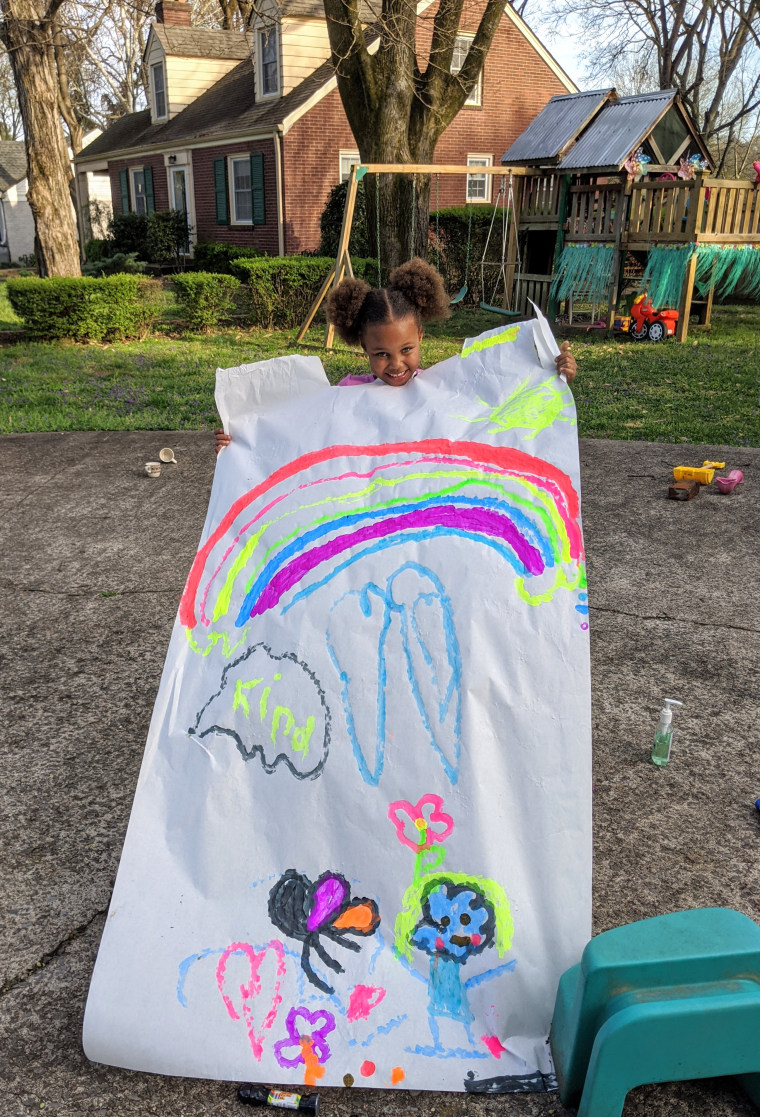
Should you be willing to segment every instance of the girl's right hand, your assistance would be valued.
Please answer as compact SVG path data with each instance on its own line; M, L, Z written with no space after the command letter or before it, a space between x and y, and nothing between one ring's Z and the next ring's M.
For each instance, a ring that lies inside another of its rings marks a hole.
M219 454L222 449L230 444L231 440L231 436L229 434L225 433L223 429L214 429L215 445L215 454Z

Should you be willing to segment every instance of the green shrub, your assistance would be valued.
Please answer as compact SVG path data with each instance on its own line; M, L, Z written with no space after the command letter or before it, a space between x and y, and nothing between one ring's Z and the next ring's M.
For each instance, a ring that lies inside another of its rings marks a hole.
M261 258L263 254L260 250L250 246L240 246L224 242L207 242L196 244L193 252L195 270L204 272L233 274L230 261L240 258Z
M320 219L321 240L317 255L336 257L347 195L348 182L346 181L332 187ZM369 232L367 222L365 180L361 179L358 183L349 247L350 254L362 257L369 257L371 253Z
M84 275L99 277L117 274L139 274L144 272L147 266L145 262L136 260L136 252L127 254L121 253L83 264L82 271Z
M430 238L429 259L441 272L447 289L453 296L464 284L468 286L467 302L477 303L484 299L489 300L499 277L499 264L502 252L502 211L500 206L494 214L494 205L478 204L471 207L459 206L433 211L430 216ZM487 240L488 249L481 283L481 263ZM467 261L468 235L470 241L468 266ZM489 241L488 235L493 217L493 227ZM498 292L499 298L504 287L500 287ZM438 242L436 243L436 224L438 231Z
M109 222L109 238L112 242L110 249L111 255L136 253L136 258L144 260L149 259L148 244L148 215L129 212L127 213L114 213Z
M85 277L69 278L21 278L7 281L8 296L14 311L23 319L26 332L33 338L68 338L79 341L98 341L140 337L144 336L160 313L164 299L160 284L154 280L132 275L115 275L102 278Z
M246 284L250 321L252 325L267 328L297 328L305 318L334 262L330 257L289 256L285 257L264 257L260 259L238 259L232 261L233 273ZM372 284L376 284L377 272L376 260L352 259L354 274Z
M184 309L186 319L191 328L206 329L217 326L222 318L229 315L235 304L235 295L240 286L240 281L229 274L194 272L172 276L172 281L179 303Z
M92 238L85 243L84 249L85 259L91 263L101 261L107 254L107 252L110 248L109 242L103 239L96 238Z
M148 216L146 238L148 254L147 258L150 262L159 264L172 263L178 267L182 267L184 255L189 251L190 228L186 213L181 210L172 210L168 211L155 211Z

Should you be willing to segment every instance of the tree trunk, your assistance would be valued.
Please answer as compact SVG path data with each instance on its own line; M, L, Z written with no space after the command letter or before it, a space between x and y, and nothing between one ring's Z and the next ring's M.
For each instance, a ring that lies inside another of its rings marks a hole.
M37 262L41 276L76 276L81 274L75 219L70 198L71 167L66 148L59 109L57 76L51 34L52 14L44 14L36 0L2 0L3 25L2 34L11 61L23 123L27 155L28 201L35 221Z

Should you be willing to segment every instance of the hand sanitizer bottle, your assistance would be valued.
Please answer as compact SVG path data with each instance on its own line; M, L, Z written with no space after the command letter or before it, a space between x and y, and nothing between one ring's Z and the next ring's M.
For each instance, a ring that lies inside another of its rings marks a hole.
M684 704L676 699L665 698L665 705L661 711L659 724L655 733L651 757L654 764L661 766L667 765L670 756L673 734L672 719L673 713L672 706L680 706Z

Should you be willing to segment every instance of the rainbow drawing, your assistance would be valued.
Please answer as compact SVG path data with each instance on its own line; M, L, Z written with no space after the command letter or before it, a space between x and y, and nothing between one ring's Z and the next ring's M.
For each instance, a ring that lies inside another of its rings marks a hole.
M354 563L381 551L411 543L443 537L464 539L494 550L514 572L519 595L532 605L550 599L557 588L579 589L585 586L578 496L568 476L550 463L517 449L469 441L429 439L372 445L335 445L301 456L277 470L234 502L198 551L181 598L179 617L186 629L213 625L242 627L271 610L287 611ZM543 580L533 595L527 584L548 571L556 575L548 588Z

